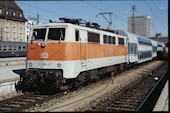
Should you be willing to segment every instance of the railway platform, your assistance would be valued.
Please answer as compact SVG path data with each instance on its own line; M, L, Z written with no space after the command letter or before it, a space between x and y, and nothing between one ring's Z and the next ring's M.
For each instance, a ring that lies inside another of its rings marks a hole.
M26 62L26 57L12 57L8 58L0 58L0 67L6 66L19 65L24 65Z
M11 93L11 92L15 92L16 91L15 88L15 82L16 82L20 79L20 75L25 73L25 65L17 65L13 66L4 66L0 67L0 96L1 96Z
M168 80L165 85L158 99L157 103L156 103L154 108L153 111L169 111L169 91L167 90L169 90L168 86L169 82L169 80Z

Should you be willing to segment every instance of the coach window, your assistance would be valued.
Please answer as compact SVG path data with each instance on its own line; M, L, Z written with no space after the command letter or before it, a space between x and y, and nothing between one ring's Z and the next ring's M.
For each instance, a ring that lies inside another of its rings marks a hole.
M2 48L0 45L0 50L1 52Z
M48 39L55 40L60 40L58 41L63 40L65 39L65 28L50 28L49 31L48 35Z
M133 47L131 47L131 52L133 52Z
M17 46L14 46L13 49L15 52L17 50Z
M79 41L79 30L75 30L75 37L76 41Z
M21 46L19 46L18 49L18 51L21 51Z
M118 44L123 45L124 45L124 39L122 38L118 38Z
M100 43L100 41L99 34L90 32L88 32L88 42L96 43Z
M8 46L8 50L12 50L12 46Z
M7 46L3 46L3 50L7 50Z
M22 50L25 51L26 50L24 46Z

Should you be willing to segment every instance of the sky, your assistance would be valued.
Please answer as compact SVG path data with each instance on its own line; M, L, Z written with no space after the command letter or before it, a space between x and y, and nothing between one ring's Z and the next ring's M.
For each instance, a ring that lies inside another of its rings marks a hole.
M161 33L162 36L168 36L168 0L72 0L74 1L68 0L58 0L44 1L46 0L41 1L37 0L31 1L22 1L18 0L20 1L16 1L17 5L22 9L25 17L27 19L34 17L36 17L38 13L39 15L39 22L42 23L48 23L50 19L54 21L59 21L58 19L62 17L69 18L80 18L85 20L89 22L95 22L101 25L101 28L107 28L109 24L108 23L106 19L101 15L97 15L100 13L107 12L111 12L112 24L110 28L113 29L119 29L123 30L128 31L128 16L132 16L132 6L135 6L135 16L150 16L151 18L151 36L155 36L156 33ZM109 19L109 15L105 14L104 16L108 19Z

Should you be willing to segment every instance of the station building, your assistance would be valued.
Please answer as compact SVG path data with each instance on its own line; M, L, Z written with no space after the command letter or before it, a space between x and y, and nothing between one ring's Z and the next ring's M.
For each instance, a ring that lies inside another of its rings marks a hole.
M24 16L22 9L16 4L15 0L11 0L7 1L0 1L0 41L4 41L19 42L25 42L25 22L27 21Z

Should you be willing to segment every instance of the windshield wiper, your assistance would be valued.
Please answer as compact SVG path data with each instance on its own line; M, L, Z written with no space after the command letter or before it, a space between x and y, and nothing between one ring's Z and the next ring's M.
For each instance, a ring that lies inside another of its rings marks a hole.
M63 33L61 28L60 30L60 35L61 33L59 40L59 44L60 42L63 37Z

